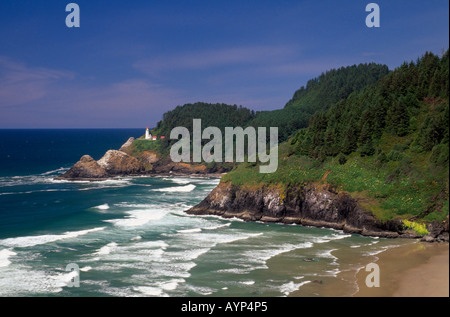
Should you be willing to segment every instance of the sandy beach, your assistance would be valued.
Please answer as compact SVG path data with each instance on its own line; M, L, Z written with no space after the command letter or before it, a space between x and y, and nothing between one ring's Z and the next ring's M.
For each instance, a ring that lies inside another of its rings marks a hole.
M394 248L393 248L378 254L376 264L378 264L380 272L380 287L374 287L370 288L366 286L366 278L370 273L362 269L356 274L359 291L353 296L358 297L449 297L449 243L428 243L418 242Z

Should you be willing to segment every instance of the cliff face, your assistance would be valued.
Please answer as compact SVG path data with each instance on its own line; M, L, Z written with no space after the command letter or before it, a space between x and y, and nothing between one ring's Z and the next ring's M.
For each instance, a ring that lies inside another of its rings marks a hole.
M235 217L250 221L275 222L289 224L301 224L306 226L323 227L338 229L350 233L355 233L368 236L374 236L392 238L400 237L411 238L420 238L413 232L404 230L401 220L382 222L375 219L371 212L364 210L357 201L347 194L338 192L328 185L307 184L290 186L286 189L274 186L270 187L252 188L239 187L226 183L220 183L201 203L185 212L190 214L201 215L216 215L229 218ZM433 240L440 236L440 240L446 240L441 231L437 228ZM448 241L448 229L446 237Z

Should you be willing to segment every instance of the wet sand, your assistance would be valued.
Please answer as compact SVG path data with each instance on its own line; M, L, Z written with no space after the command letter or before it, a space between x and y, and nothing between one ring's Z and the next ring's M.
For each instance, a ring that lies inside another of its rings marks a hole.
M371 273L361 269L356 275L359 291L353 296L358 297L449 297L449 243L429 243L417 242L387 250L377 255L378 260L374 262L378 264L380 272L380 287L374 287L370 288L366 286L366 277Z

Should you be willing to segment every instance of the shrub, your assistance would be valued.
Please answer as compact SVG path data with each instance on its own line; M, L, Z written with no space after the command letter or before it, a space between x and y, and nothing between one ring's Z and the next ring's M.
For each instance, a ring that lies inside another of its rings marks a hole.
M338 154L337 159L340 165L345 165L347 161L347 157L342 153L339 153L339 156Z
M429 234L429 232L427 229L425 224L423 223L419 223L411 221L405 220L403 220L403 224L406 229L410 229L414 230L417 234L424 236L427 234Z
M400 152L396 150L393 150L388 153L387 158L390 161L399 161L403 158L403 154Z
M449 148L448 144L440 144L433 147L432 152L430 157L430 161L437 164L442 165L449 162Z

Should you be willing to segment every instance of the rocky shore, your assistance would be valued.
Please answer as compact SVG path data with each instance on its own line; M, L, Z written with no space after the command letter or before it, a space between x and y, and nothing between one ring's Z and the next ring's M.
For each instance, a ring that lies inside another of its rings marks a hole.
M358 201L347 193L338 191L330 185L304 184L291 185L286 187L262 185L257 187L245 186L238 186L222 182L199 204L186 211L188 214L201 215L216 215L229 218L236 217L248 221L255 221L291 224L300 224L306 226L333 228L349 233L389 238L410 238L421 239L426 242L449 241L449 221L429 223L427 227L429 234L423 237L412 230L406 229L401 220L378 221L371 212L364 209ZM89 155L85 155L68 171L55 179L74 181L80 180L97 181L123 176L184 176L219 177L228 171L224 167L209 168L202 164L194 165L183 163L174 163L167 157L161 157L159 153L151 151L144 151L137 154L130 150L135 138L131 138L118 150L108 150L100 160L96 161Z
M286 189L278 186L264 186L257 188L236 186L228 183L220 183L201 203L186 211L188 214L199 215L215 215L229 218L234 217L249 221L273 222L287 224L300 224L306 226L323 227L337 229L349 233L389 238L420 238L428 242L449 240L449 227L448 222L442 223L437 222L428 224L429 235L423 237L411 230L405 229L401 220L379 221L368 211L361 207L357 200L346 193L337 191L330 185L305 184L290 186Z
M192 165L185 163L174 163L167 157L161 157L159 153L152 151L145 151L136 155L129 150L135 138L131 138L118 150L108 150L102 158L96 161L90 155L85 155L69 170L55 179L60 180L77 181L81 180L88 181L99 181L122 176L163 175L184 176L189 175L206 176L219 176L228 171L221 167L208 168L205 164Z

